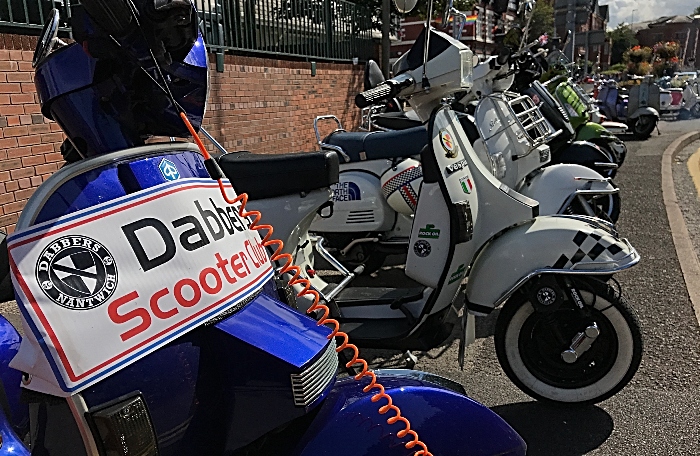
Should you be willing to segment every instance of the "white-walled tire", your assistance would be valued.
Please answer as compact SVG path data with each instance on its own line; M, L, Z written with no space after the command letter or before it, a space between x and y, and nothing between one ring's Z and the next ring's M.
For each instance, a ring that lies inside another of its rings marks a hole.
M569 365L561 359L561 353L566 347L548 340L553 332L547 325L556 324L568 340L581 330L581 316L571 303L565 302L548 318L546 314L536 312L525 293L515 294L502 309L497 322L495 336L496 353L504 371L517 387L536 399L563 403L592 404L607 399L622 389L632 379L640 364L643 350L640 327L636 315L622 297L618 296L609 285L594 279L576 281L583 285L579 288L585 304L590 307L592 319L599 326L600 334L589 350L582 354L578 360Z

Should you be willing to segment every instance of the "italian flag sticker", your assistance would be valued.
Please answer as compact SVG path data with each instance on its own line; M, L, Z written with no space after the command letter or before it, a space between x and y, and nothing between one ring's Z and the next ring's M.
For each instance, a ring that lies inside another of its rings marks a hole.
M460 182L463 192L470 195L473 190L473 184L470 178L471 177L465 177L460 179Z

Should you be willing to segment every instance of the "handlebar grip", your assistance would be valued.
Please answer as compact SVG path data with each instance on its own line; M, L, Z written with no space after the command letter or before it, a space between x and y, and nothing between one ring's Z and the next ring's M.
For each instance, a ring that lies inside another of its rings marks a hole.
M391 86L387 84L380 84L379 86L360 93L355 98L355 103L358 108L364 108L366 107L388 99L393 97L393 90Z

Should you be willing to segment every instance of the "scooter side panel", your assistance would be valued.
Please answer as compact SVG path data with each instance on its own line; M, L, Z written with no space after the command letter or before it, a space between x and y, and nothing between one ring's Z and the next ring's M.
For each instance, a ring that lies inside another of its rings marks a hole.
M394 224L396 213L388 204L383 194L379 176L365 170L343 170L341 165L340 182L335 185L332 200L334 204L333 215L328 218L317 218L311 225L311 231L320 232L378 232L390 230Z
M492 241L482 250L472 266L466 290L467 298L470 303L492 309L503 303L528 278L538 273L597 274L606 275L632 266L639 261L639 255L633 247L600 224L594 218L559 216L541 216L530 222L511 229Z
M297 251L302 233L307 233L315 219L319 208L330 200L331 194L330 189L319 189L302 196L298 194L287 195L279 197L248 201L247 209L260 211L263 215L261 223L273 225L274 229L274 238L283 240L284 244L283 253L293 254ZM325 220L319 217L319 221Z
M525 455L525 443L510 426L492 411L460 393L411 375L384 375L379 370L376 375L401 411L402 415L410 418L411 426L433 454L454 456ZM385 400L371 402L372 395L361 391L368 381L357 382L350 378L337 382L294 454L298 456L411 456L421 447L405 448L408 437L398 438L396 434L404 428L401 422L390 425L385 421L395 413L378 414L378 408L385 404Z

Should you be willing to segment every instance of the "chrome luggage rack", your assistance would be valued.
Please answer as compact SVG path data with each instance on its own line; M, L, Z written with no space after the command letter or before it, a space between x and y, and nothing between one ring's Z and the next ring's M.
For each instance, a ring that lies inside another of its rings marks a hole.
M510 92L502 92L504 93L490 95L489 97L500 97L507 102L508 108L515 121L525 134L525 139L529 145L529 150L531 151L548 142L560 133L555 131L529 96ZM504 125L508 125L508 119L503 119L503 114L499 112L499 116Z

